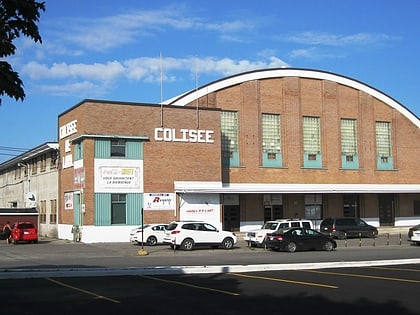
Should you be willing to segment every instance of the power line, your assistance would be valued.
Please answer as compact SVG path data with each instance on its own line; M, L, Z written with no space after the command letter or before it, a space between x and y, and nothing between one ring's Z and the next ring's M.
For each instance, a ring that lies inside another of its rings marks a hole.
M0 150L8 151L21 152L25 152L29 150L30 149L16 147L2 146L0 146Z

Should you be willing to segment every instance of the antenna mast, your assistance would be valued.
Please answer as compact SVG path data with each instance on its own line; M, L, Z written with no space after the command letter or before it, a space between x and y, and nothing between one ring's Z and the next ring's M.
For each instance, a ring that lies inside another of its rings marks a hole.
M163 127L163 75L162 58L162 54L160 51L160 95L161 119L161 127Z
M197 57L196 55L195 62L195 76L196 94L196 110L197 124L197 128L198 130L200 125L199 120L199 107L198 90L198 66Z

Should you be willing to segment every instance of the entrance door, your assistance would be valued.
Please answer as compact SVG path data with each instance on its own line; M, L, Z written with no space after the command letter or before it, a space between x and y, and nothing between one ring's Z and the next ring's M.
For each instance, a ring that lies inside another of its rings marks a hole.
M392 195L380 194L378 196L379 212L379 216L380 226L393 226L394 224L394 196Z
M272 220L281 219L283 218L283 206L281 205L273 205L271 206L265 206L264 209L264 222Z
M225 205L223 210L224 216L223 225L223 229L229 231L239 231L240 229L240 210L239 206L235 205Z
M358 195L348 194L347 195L343 195L343 216L346 217L356 217L360 218L360 213L359 200Z

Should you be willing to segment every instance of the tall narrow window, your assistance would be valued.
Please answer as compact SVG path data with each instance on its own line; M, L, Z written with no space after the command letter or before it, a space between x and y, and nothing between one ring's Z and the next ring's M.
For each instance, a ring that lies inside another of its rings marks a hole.
M111 224L126 224L126 194L111 194Z
M40 170L41 172L45 172L46 171L47 161L47 156L46 154L42 154L40 158Z
M47 223L46 220L46 200L42 200L40 201L39 216L39 223L43 224Z
M274 167L282 167L281 142L280 115L274 114L262 114L262 162L263 166Z
M51 200L50 201L51 212L50 215L50 223L52 224L56 224L57 222L57 200L55 199Z
M238 127L238 112L221 112L221 130L222 142L221 140L222 148L222 161L224 166L239 166L239 160Z
M83 159L83 141L78 142L74 143L74 161Z
M358 154L357 147L357 121L353 119L341 119L341 154L342 168L349 169L355 169L359 168Z
M377 165L378 169L392 169L393 167L392 151L391 130L391 122L376 122L376 139L377 161Z
M118 157L125 157L126 155L126 141L122 139L112 139L111 142L111 156Z
M303 116L303 138L304 160L304 167L313 168L322 168L321 144L320 123L320 117L315 117Z

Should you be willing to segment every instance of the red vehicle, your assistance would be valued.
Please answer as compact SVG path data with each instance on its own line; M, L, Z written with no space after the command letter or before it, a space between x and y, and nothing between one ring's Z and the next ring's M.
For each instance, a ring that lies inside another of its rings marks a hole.
M38 241L38 236L37 229L32 222L17 222L12 226L12 230L11 235L13 243L15 244L19 242L28 242L37 243Z

